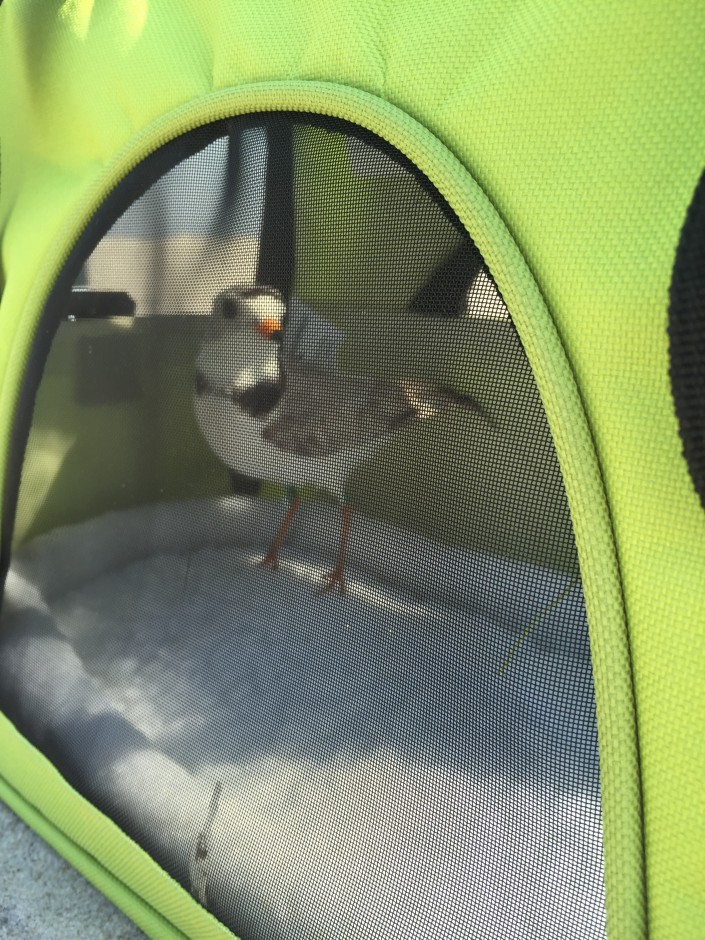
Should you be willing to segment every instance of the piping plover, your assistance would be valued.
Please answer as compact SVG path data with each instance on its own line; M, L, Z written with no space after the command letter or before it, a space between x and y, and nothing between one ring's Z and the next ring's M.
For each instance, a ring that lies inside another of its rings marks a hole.
M453 409L471 410L485 417L482 407L468 397L421 380L395 380L342 373L336 366L335 357L342 332L295 299L287 306L280 292L271 287L229 288L214 298L212 326L197 358L194 393L196 419L209 446L228 467L250 476L286 485L291 505L261 565L277 569L281 544L300 506L299 487L312 484L330 493L341 504L341 531L337 559L321 593L337 589L345 594L345 557L354 507L345 485L356 464L371 457L383 443L408 425Z

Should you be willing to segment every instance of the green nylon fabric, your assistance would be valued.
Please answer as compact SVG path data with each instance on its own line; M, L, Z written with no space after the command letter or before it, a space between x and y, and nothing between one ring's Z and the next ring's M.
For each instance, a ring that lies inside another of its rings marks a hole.
M612 517L628 622L642 775L649 931L652 937L699 937L705 920L705 749L701 741L705 706L705 518L684 463L669 387L666 325L669 281L680 228L705 159L705 6L698 2L576 3L533 0L524 3L412 2L396 5L369 0L206 3L202 0L117 0L109 5L85 0L6 0L0 9L0 375L2 379L2 437L4 449L24 360L12 352L17 332L32 328L22 318L43 263L68 251L58 235L108 162L152 121L199 97L248 82L323 81L366 91L391 103L434 133L464 164L495 206L533 273L557 327L580 390L599 460ZM608 875L608 903L620 889L619 879ZM600 724L601 749L614 730Z

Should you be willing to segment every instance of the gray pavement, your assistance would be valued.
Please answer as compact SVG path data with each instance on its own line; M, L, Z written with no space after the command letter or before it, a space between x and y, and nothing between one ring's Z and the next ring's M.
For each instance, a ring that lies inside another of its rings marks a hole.
M74 940L78 937L88 940L137 940L145 935L45 842L30 829L4 804L0 802L0 940Z

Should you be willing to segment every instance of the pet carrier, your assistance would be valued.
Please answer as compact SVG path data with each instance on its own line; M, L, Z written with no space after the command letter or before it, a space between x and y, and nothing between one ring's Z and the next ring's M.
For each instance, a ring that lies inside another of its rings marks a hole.
M705 544L705 201L700 180L705 162L705 9L700 5L452 2L140 0L119 3L6 1L0 12L0 400L2 488L0 658L0 796L152 936L245 938L698 937L705 923L704 700Z

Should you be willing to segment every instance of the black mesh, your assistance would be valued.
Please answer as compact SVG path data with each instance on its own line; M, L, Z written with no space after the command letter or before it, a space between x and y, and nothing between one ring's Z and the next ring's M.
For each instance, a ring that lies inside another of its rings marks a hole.
M670 300L669 332L670 338L671 383L683 446L683 450L696 490L705 509L705 173L703 173L694 194L682 231L672 277Z
M83 237L48 303L17 418L15 484L5 495L6 515L14 524L0 635L0 706L71 782L145 848L204 905L243 938L600 937L605 932L599 773L590 650L574 541L561 475L532 374L498 289L474 244L429 182L400 154L356 126L308 115L276 114L234 120L195 131L149 158L112 194Z

